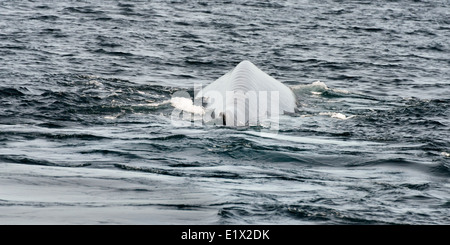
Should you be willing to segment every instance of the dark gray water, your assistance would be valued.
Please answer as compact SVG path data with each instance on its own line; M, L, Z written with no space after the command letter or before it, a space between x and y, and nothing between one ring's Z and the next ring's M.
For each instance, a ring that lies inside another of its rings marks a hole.
M450 224L450 4L449 0L423 1L252 1L246 0L206 1L14 1L0 0L0 224ZM175 92L185 90L192 94L194 83L209 84L246 58L266 72L292 88L298 97L299 113L281 117L279 134L259 134L259 128L235 128L173 124L170 117L173 108L168 101Z

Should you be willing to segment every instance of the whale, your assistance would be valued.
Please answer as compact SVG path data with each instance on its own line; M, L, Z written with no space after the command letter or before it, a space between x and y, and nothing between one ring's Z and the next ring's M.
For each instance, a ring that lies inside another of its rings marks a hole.
M255 65L250 60L243 60L231 70L210 84L199 90L196 94L194 100L201 100L205 115L204 120L211 123L228 126L256 126L268 121L277 122L279 115L294 113L296 109L296 97L293 91L288 87L263 71Z

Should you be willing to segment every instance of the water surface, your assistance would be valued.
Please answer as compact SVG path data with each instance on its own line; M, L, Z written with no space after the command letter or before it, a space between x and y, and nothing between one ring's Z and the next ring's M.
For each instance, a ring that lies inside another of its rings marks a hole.
M450 6L448 1L242 1L238 0L222 1L0 1L0 223L9 224L450 224L450 68ZM300 109L295 115L282 115L278 134L261 132L261 127L231 128L206 125L199 127L188 122L175 124L171 120L172 105L167 101L178 91L193 93L194 84L207 85L245 59L250 60L264 71L294 89Z

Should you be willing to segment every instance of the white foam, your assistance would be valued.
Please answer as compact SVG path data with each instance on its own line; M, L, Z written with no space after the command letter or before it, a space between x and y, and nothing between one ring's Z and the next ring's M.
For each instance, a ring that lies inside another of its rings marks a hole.
M263 132L247 131L246 134L248 134L266 138L271 138L277 140L290 141L298 143L310 144L325 145L331 144L335 145L346 146L352 146L373 145L380 145L381 143L372 142L352 141L347 140L345 141L328 138L320 137L308 137L288 135L278 134L275 133Z
M91 80L86 83L88 85L93 85L99 87L103 85L102 83L96 80Z
M450 153L445 152L441 152L441 155L445 157L450 157Z
M328 88L326 84L318 80L314 82L310 85L313 86L315 86L320 87L326 90L328 90Z
M192 100L188 98L182 97L173 97L170 101L173 107L177 108L183 111L201 115L205 114L205 109L201 106L194 105Z
M311 94L315 95L319 95L323 93L323 91L331 90L337 93L347 94L351 94L350 93L348 90L340 89L332 89L328 87L325 83L318 80L316 81L315 81L310 84L303 84L291 86L291 89L296 90L309 89L313 89L316 91L311 91Z
M324 115L329 116L333 118L341 119L342 120L346 120L351 118L355 116L353 115L348 117L345 115L341 113L331 112L322 112L318 114L320 115Z
M137 106L145 106L156 107L166 104L171 103L171 100L164 100L166 101L158 102L152 102L144 104L137 104Z
M302 84L291 86L291 89L296 90L306 89L317 88L321 90L328 90L328 88L326 84L318 80L310 84Z
M350 94L350 92L346 90L340 89L333 89L334 92L345 94Z

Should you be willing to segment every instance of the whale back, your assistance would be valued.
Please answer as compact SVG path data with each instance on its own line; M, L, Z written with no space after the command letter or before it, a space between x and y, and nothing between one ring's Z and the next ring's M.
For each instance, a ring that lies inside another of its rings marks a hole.
M211 113L211 119L222 119L222 123L226 125L241 126L252 124L257 124L262 118L266 118L272 115L286 113L293 113L295 109L296 103L295 95L290 88L264 72L249 61L246 60L239 63L235 68L201 90L195 97L203 97L206 104L206 109L207 113Z

